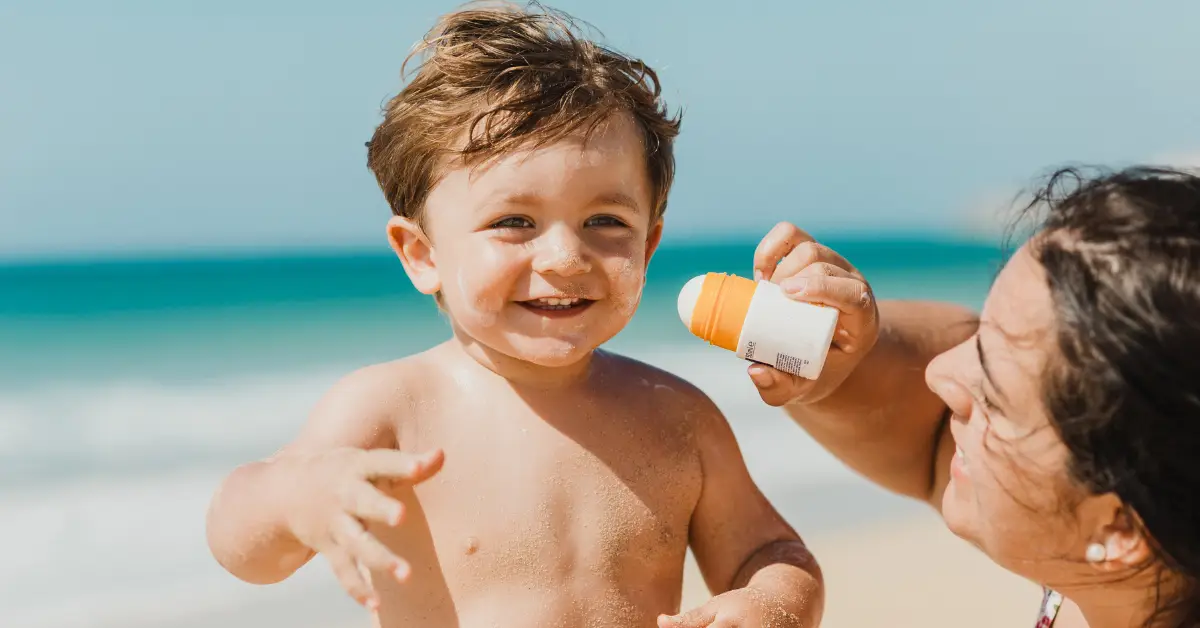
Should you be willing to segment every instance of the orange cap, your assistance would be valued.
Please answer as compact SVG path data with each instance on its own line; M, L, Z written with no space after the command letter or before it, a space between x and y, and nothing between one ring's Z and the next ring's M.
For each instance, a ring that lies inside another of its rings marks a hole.
M714 345L736 352L744 321L757 286L757 282L737 276L720 273L709 273L701 277L697 277L688 282L680 292L678 305L681 318L692 333Z

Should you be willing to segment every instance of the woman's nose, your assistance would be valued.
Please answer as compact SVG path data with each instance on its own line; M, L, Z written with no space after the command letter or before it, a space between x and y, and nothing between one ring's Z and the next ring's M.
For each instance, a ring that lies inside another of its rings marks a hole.
M944 401L953 413L962 416L968 416L973 402L970 392L962 382L967 370L971 366L963 359L967 356L963 350L968 343L962 344L935 357L926 368L925 378L927 387Z
M533 270L541 274L557 274L561 276L572 276L589 272L592 267L587 255L584 244L581 240L571 229L560 226L549 229L532 243L535 248L533 260Z

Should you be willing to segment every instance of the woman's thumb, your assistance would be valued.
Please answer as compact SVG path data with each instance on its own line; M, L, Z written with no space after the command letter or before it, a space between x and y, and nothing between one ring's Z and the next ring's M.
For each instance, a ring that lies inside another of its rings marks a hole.
M750 365L748 369L749 377L755 385L763 401L769 405L778 407L786 404L797 396L796 383L794 377L765 365L756 363Z

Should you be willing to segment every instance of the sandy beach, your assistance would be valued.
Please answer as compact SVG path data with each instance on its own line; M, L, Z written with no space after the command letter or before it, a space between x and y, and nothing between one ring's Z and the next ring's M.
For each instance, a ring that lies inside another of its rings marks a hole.
M1041 592L1038 587L995 566L983 555L949 533L935 516L915 514L891 521L859 524L839 531L830 530L804 535L821 562L827 583L827 605L822 628L914 627L929 628L1021 628L1033 625ZM705 601L709 594L691 562L685 578L684 605L688 609Z

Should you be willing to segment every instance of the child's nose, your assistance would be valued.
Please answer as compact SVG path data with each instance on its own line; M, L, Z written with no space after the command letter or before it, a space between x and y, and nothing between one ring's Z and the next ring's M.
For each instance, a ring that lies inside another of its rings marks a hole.
M587 257L583 243L569 228L557 227L547 231L533 243L535 247L533 262L533 271L543 274L557 274L563 276L570 276L586 273L591 270L591 264Z

